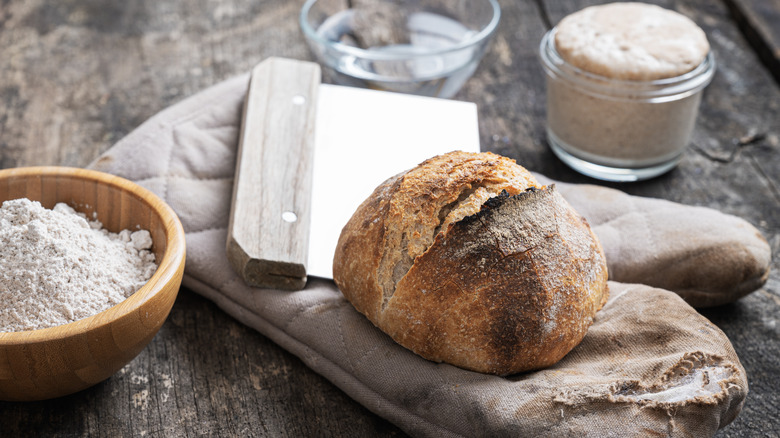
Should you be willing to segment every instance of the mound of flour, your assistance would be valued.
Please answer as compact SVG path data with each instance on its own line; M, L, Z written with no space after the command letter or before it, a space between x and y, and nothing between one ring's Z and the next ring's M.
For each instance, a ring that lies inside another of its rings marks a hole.
M4 202L0 208L0 333L46 328L72 322L98 313L119 303L139 289L153 274L157 267L151 250L152 242L149 232L124 230L117 234L105 231L99 221L89 221L66 204L60 203L51 210L45 208L38 202L24 198Z

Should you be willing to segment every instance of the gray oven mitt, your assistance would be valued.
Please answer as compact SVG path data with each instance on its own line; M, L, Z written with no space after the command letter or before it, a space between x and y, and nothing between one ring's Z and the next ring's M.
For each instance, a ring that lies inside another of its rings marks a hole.
M248 288L232 270L224 254L240 118L248 81L247 75L223 82L157 114L92 163L90 167L129 178L159 194L178 214L186 231L187 253L184 285L211 300L238 320L252 327L297 356L360 403L415 436L614 436L618 435L709 436L736 418L748 391L745 372L726 336L679 297L704 305L733 301L763 283L769 261L769 248L758 232L744 221L708 209L688 207L663 201L631 197L611 189L560 184L561 191L590 221L606 248L612 278L617 281L641 281L648 285L610 282L610 298L581 344L556 365L545 370L504 377L486 375L428 361L396 344L349 304L331 281L311 278L305 290L294 292ZM652 287L665 286L681 295Z

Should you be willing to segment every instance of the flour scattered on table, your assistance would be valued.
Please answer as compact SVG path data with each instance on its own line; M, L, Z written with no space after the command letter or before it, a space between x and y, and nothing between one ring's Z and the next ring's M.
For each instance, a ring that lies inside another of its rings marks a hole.
M98 313L119 303L137 291L153 274L157 267L151 250L152 242L149 232L145 230L112 233L104 229L99 221L91 221L64 203L57 204L52 210L42 207L39 202L26 199L4 201L0 210L0 333L39 329L69 323Z

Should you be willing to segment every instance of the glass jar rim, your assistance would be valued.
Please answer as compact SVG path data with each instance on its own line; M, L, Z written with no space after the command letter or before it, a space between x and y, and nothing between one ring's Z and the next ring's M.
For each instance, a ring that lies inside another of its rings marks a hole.
M548 75L566 80L575 83L595 95L611 98L630 98L645 97L657 100L675 100L692 94L702 89L712 81L716 66L713 51L709 51L703 61L693 69L681 75L672 77L652 80L634 80L616 79L590 72L573 65L564 60L555 47L554 38L557 29L554 27L543 36L539 49L539 55L543 66Z
M330 47L341 52L363 59L375 61L389 61L419 58L435 55L443 55L467 49L487 40L496 31L501 15L501 9L497 0L487 0L491 6L493 14L489 23L478 32L458 44L442 49L420 51L413 54L401 54L390 52L380 52L347 45L339 42L330 41L320 36L307 20L310 10L318 0L307 0L303 6L299 15L299 22L305 37L325 47Z

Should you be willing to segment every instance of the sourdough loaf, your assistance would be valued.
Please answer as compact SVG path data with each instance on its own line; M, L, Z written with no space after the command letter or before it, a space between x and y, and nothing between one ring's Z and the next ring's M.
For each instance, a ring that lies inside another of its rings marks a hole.
M490 153L453 152L427 160L415 168L386 180L362 203L342 231L334 258L334 281L353 306L398 343L431 361L444 362L471 370L502 375L547 367L558 361L582 340L596 313L607 299L607 267L601 246L585 220L574 211L552 186L540 186L530 173L510 159Z

